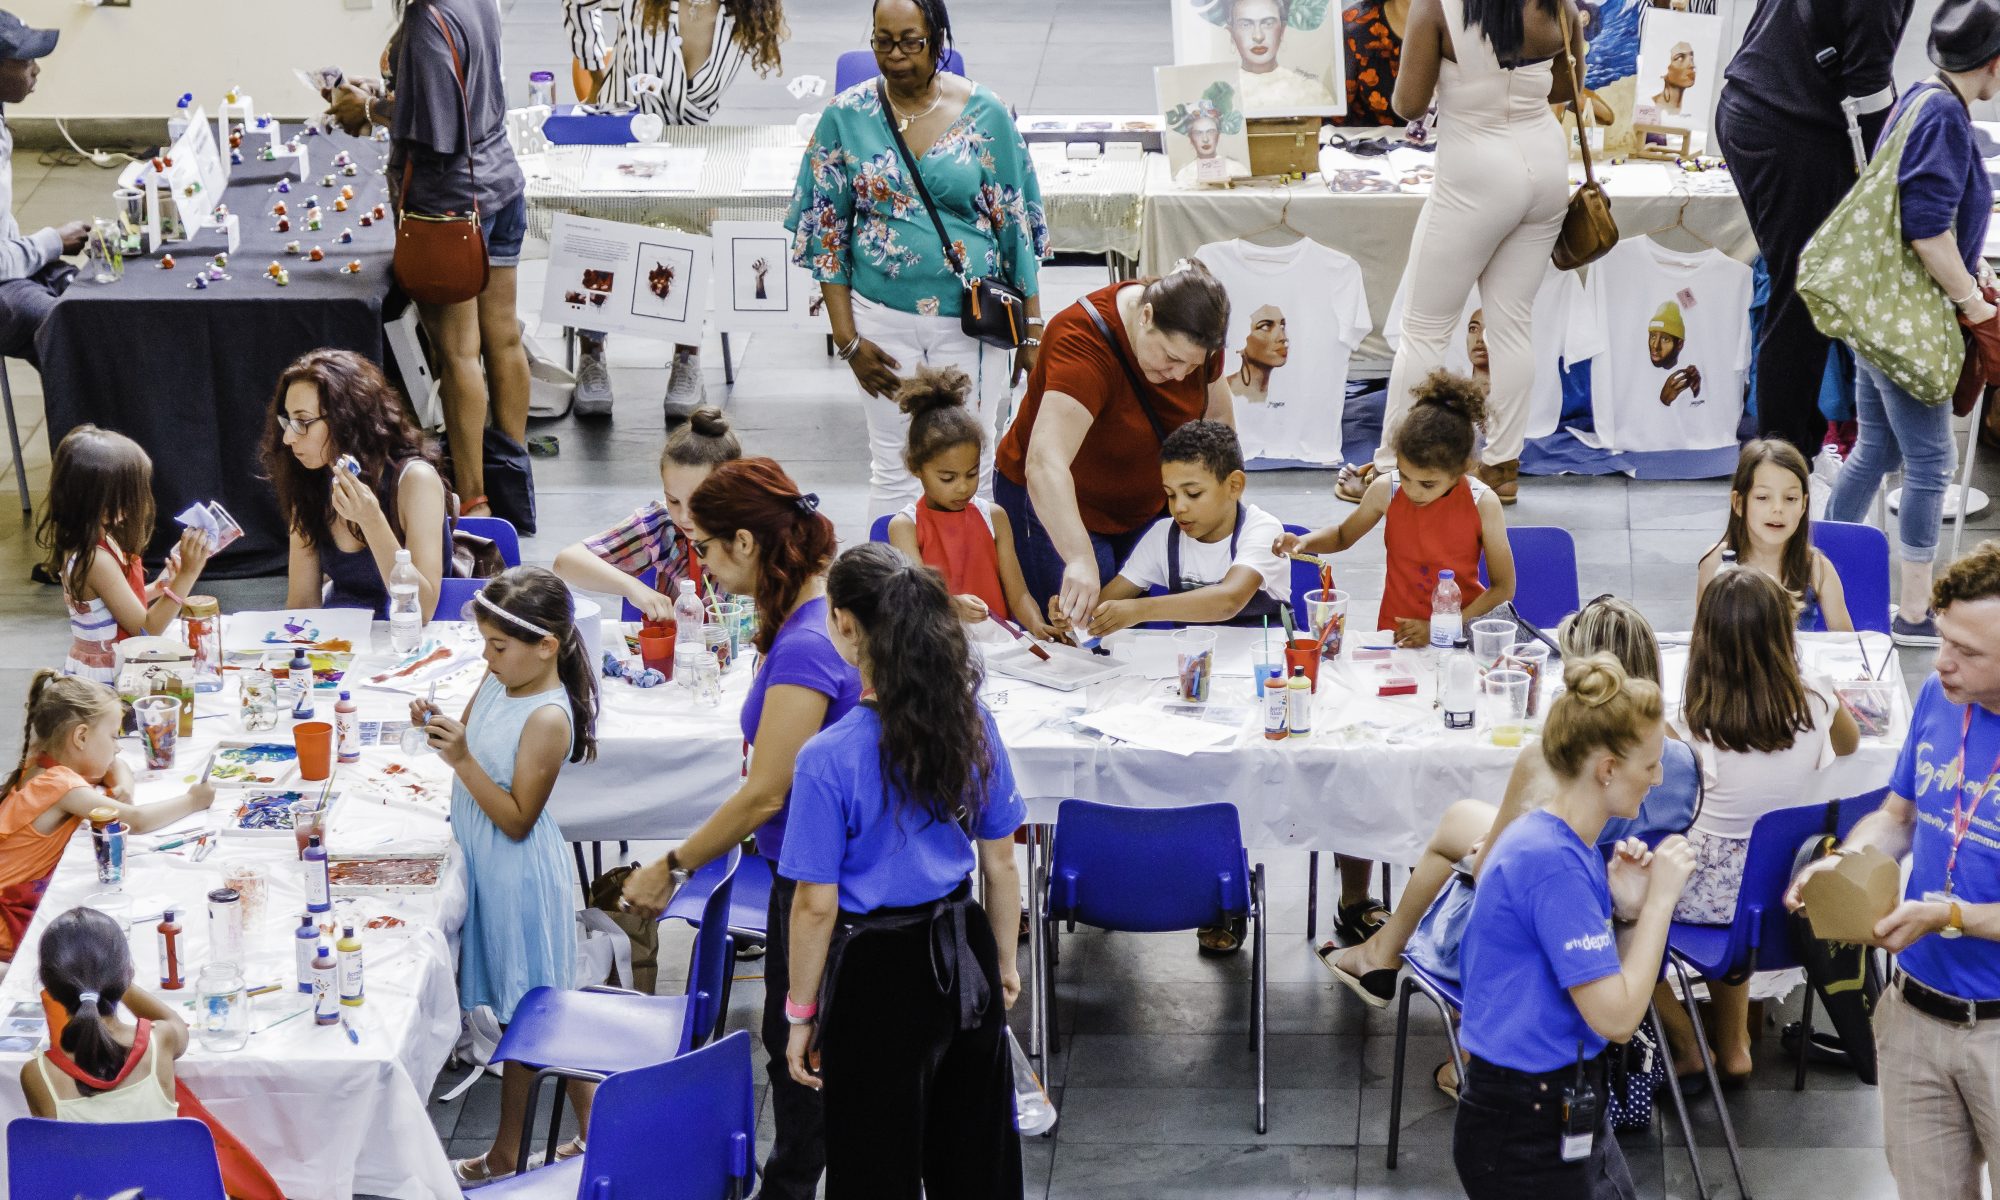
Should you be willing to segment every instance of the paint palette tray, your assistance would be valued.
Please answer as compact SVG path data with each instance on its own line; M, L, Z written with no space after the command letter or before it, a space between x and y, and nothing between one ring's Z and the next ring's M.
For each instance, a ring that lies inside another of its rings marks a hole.
M992 672L1061 691L1074 691L1131 673L1129 665L1123 660L1056 643L1042 642L1034 643L1049 654L1046 660L1033 655L1025 643L1016 642L987 651L985 663Z
M241 739L222 741L212 753L207 770L208 783L217 788L274 788L292 777L297 770L297 752L294 746L284 743ZM199 779L199 775L188 778L191 784Z

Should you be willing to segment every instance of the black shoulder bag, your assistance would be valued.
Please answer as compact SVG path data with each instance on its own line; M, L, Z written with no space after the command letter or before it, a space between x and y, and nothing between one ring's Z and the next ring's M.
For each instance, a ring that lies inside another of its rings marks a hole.
M966 335L988 345L1009 350L1017 348L1026 336L1025 297L1021 290L1001 280L988 277L969 279L964 263L944 227L935 204L925 184L919 166L904 139L886 92L886 85L878 77L875 85L882 113L915 190L930 217L947 260L962 289L961 328Z

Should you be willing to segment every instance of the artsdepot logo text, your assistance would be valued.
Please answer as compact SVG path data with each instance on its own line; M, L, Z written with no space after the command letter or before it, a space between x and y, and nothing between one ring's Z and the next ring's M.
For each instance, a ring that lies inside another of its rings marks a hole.
M1609 930L1599 933L1570 939L1564 943L1563 949L1567 951L1599 952L1610 947L1614 938Z

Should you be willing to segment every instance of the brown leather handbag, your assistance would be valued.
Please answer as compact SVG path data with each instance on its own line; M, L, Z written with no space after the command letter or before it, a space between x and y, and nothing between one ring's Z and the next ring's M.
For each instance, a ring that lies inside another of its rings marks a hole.
M442 33L451 55L464 123L464 148L472 190L470 214L414 212L408 205L414 158L406 149L399 200L400 208L392 266L393 278L413 300L428 304L449 305L471 300L482 293L488 281L489 265L477 199L472 132L464 71L448 25L435 7L427 10Z
M1588 136L1581 109L1585 102L1581 76L1582 55L1576 41L1574 20L1566 3L1561 4L1561 18L1564 34L1564 54L1570 86L1569 108L1577 127L1585 178L1570 199L1561 230L1552 252L1552 261L1559 270L1574 270L1604 256L1619 242L1619 231L1612 215L1610 198L1594 175Z

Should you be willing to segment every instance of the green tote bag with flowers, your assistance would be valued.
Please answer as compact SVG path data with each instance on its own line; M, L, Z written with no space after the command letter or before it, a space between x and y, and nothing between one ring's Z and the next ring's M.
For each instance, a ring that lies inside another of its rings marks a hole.
M1800 257L1796 287L1820 331L1843 342L1910 395L1929 405L1950 401L1961 373L1966 349L1954 306L1923 266L1902 232L1898 178L1906 141L1916 113L1940 93L1929 89L1912 97L1855 184L1807 244Z

